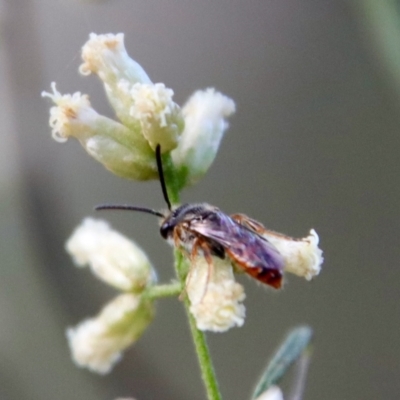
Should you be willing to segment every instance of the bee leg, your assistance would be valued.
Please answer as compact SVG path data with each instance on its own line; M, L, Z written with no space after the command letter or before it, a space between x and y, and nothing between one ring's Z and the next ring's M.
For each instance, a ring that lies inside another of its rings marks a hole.
M190 258L191 264L189 272L186 279L186 287L189 285L193 275L193 272L196 267L196 258L199 254L198 250L201 248L203 252L204 258L206 259L208 266L206 278L206 281L204 285L204 291L200 298L199 303L201 303L207 291L208 284L212 273L213 263L212 259L211 250L206 242L200 238L194 240L191 252ZM182 296L183 292L181 295Z
M180 228L176 227L173 233L174 246L177 249L181 252L183 256L191 260L191 256L188 252L181 244L181 239ZM181 293L179 296L179 300L182 301L186 293L186 289L187 283L186 284ZM188 282L189 279L190 281L191 270L192 272L192 267L190 267L189 271L186 278L186 282Z
M206 282L204 287L204 291L200 301L201 303L204 298L207 292L208 285L211 277L214 271L213 270L214 265L213 262L212 257L211 250L207 242L200 239L198 239L198 246L200 246L203 251L204 259L205 257L208 266L206 278Z
M189 284L192 278L193 273L195 266L195 261L198 250L199 244L199 239L195 239L193 243L191 253L188 257L190 260L190 268L186 278L186 281L185 288L179 297L180 300L182 300L183 296L186 291L186 288Z

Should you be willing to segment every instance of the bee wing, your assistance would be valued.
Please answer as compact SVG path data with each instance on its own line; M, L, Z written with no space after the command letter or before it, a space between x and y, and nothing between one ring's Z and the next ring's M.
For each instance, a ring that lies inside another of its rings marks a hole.
M216 242L224 247L225 251L232 260L247 273L262 282L277 288L281 287L282 273L284 262L282 255L279 252L269 241L262 237L255 231L243 225L222 213L215 213L202 220L191 221L190 230Z
M232 246L235 241L235 236L238 230L238 224L229 217L221 212L216 213L211 213L201 219L197 219L190 221L190 230L203 236L207 238L215 241L224 247Z

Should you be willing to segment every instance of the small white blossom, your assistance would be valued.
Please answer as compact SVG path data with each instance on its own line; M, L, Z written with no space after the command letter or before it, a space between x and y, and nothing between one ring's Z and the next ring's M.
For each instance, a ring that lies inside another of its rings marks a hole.
M124 43L124 34L105 34L99 35L91 33L88 40L82 48L82 58L84 62L79 69L82 75L88 75L92 73L97 74L104 84L105 91L109 101L122 123L131 129L136 131L139 129L138 124L130 115L129 111L132 104L132 98L130 94L131 87L136 83L140 83L151 84L152 82L142 67L128 55Z
M82 48L82 58L84 62L79 68L80 74L87 75L93 73L97 74L102 81L117 81L123 78L133 83L137 82L148 83L152 82L142 67L137 62L130 58L125 48L124 41L124 33L112 34L103 34L99 35L91 33L88 40Z
M322 251L318 246L319 238L315 230L312 229L309 236L305 238L299 239L292 238L272 231L267 231L262 235L274 245L283 257L285 261L285 265L284 268L285 272L289 272L310 280L320 273L321 267L323 260Z
M185 123L185 127L178 146L171 154L174 162L177 167L181 167L187 169L188 177L188 183L192 184L198 181L205 173L209 168L214 160L224 133L228 126L227 117L234 113L235 109L235 104L233 100L216 91L212 87L207 89L195 92L189 99L182 109Z
M88 96L77 92L70 94L61 95L61 93L57 91L55 82L52 82L51 87L52 93L42 91L42 97L48 97L57 105L50 108L50 115L49 124L52 129L52 135L53 139L59 142L66 142L70 136L79 137L79 131L82 130L82 135L86 132L82 127L89 125L98 118L98 114L91 106Z
M245 307L242 303L245 298L244 289L239 283L235 282L232 267L228 261L213 257L213 265L210 267L204 257L197 257L192 265L186 281L186 291L190 301L190 311L195 318L198 329L219 332L224 332L235 326L239 327L243 325L245 316Z
M140 291L153 282L154 274L151 264L146 255L133 241L128 239L117 231L112 230L110 226L105 221L86 218L78 228L74 232L66 244L66 249L73 258L75 263L79 266L89 265L95 275L105 282L121 290L133 290Z
M256 400L284 400L283 394L281 390L278 386L271 386L271 387L260 395Z
M154 312L152 303L143 299L139 295L131 294L122 294L116 298L105 307L97 317L85 320L76 327L67 329L67 336L73 359L78 366L87 368L96 373L105 374L111 370L115 363L121 359L122 355L121 352L134 343L141 335L152 319Z
M135 83L130 92L133 100L133 104L130 109L130 115L140 122L143 136L146 138L153 150L160 144L162 152L166 152L172 150L177 146L179 137L182 132L184 124L180 108L177 104L172 101L173 91L167 88L162 83L150 84Z
M77 92L72 95L68 94L63 95L57 91L54 81L51 86L53 93L43 92L41 96L50 98L56 105L50 109L50 125L52 129L53 138L60 142L64 142L70 137L75 137L90 155L115 174L126 178L142 180L158 178L153 152L142 135L111 119L97 113L91 106L88 96Z

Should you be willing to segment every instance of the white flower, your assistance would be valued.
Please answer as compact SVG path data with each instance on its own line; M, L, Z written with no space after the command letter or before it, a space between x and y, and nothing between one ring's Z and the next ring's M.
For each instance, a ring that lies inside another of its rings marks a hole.
M233 100L216 91L212 88L195 92L189 99L182 109L185 123L185 127L178 146L171 154L174 162L176 166L187 169L188 179L188 183L192 184L198 181L210 167L215 157L224 133L228 126L226 119L235 111L235 105Z
M182 132L184 124L180 108L177 104L172 101L173 91L167 88L162 83L148 84L137 83L132 86L130 92L132 97L133 103L130 109L130 115L140 122L143 135L149 143L153 150L160 144L162 152L166 152L173 149L177 146L179 137Z
M98 118L98 114L91 106L88 96L76 91L73 95L68 94L62 95L57 91L55 82L52 82L51 87L53 93L42 91L42 97L48 97L57 105L52 107L51 106L49 123L52 130L53 139L59 142L66 142L70 136L79 136L79 131L82 130L82 134L85 134L85 130L81 126L89 125Z
M192 265L186 281L186 291L190 301L190 311L195 318L198 329L219 332L223 332L235 326L239 327L243 325L245 316L245 308L242 302L245 298L244 288L236 282L235 282L231 264L227 261L216 257L212 258L213 263L210 267L205 259L206 258L198 256Z
M122 294L116 298L105 307L97 317L85 320L76 327L67 329L67 336L73 359L78 366L87 368L94 372L105 374L111 370L115 363L119 361L123 355L120 353L128 347L139 338L152 319L154 312L152 303L143 299L139 296L134 294Z
M130 58L126 51L124 44L124 33L114 34L103 34L99 35L91 33L88 40L82 48L82 58L85 62L80 66L79 71L84 75L88 75L92 73L96 73L102 81L116 82L122 78L126 79L133 83L137 82L148 83L152 82L142 67L136 62Z
M80 72L84 75L88 75L93 72L97 74L103 82L107 96L118 117L125 126L143 136L154 151L159 143L163 152L170 151L177 146L179 137L182 132L184 123L180 107L172 101L173 91L161 83L153 84L141 66L128 56L124 44L124 37L122 33L114 35L113 34L99 35L92 33L89 40L82 48L82 57L84 62L80 67Z
M151 84L152 82L142 67L135 61L129 57L124 45L124 34L107 34L99 35L91 33L89 39L82 48L82 58L84 62L79 69L80 73L86 76L93 73L97 74L104 84L104 88L109 101L115 111L117 116L124 125L137 132L139 128L138 122L131 117L129 112L132 104L132 98L130 94L131 87L136 83L140 83Z
M154 272L150 262L144 252L132 241L128 239L118 232L113 230L105 221L86 218L82 223L74 232L66 244L66 248L78 266L82 266L89 265L95 275L107 283L121 290L130 290L141 291L153 281L154 277Z
M56 105L50 109L50 125L52 129L53 138L60 142L64 142L71 136L76 138L90 155L115 174L126 178L142 180L153 179L158 177L153 151L141 134L111 119L97 113L91 106L88 96L77 92L72 95L68 94L63 95L57 91L54 81L51 86L53 93L43 92L41 96L50 98Z
M315 230L313 228L308 237L300 239L293 238L271 231L267 231L262 235L274 245L283 257L285 261L285 265L284 268L285 272L289 272L310 280L320 273L321 267L323 260L322 251L318 246L319 238Z
M283 394L281 390L278 386L271 386L271 387L260 395L256 400L284 400Z

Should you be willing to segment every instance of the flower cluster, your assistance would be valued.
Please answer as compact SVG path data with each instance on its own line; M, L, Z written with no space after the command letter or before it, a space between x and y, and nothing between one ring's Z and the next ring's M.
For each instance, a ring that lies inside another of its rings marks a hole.
M158 179L155 150L158 146L172 168L173 173L180 178L177 190L197 182L211 166L228 125L227 118L235 112L235 104L231 99L211 88L195 92L182 108L173 101L173 91L162 83L153 83L140 65L128 56L124 46L123 34L92 35L82 49L83 64L79 68L82 75L96 74L102 82L109 101L119 121L101 115L92 108L88 96L77 92L73 94L61 94L52 82L52 93L42 92L43 97L49 97L55 104L50 110L50 123L53 138L61 143L72 137L76 138L89 154L117 176L138 180ZM94 274L105 282L123 292L112 301L96 316L67 331L73 358L77 364L99 373L107 373L121 356L121 352L135 341L149 324L154 314L153 301L145 293L155 285L155 273L146 255L137 245L109 227L106 222L87 219L76 230L67 243L66 248L78 266L89 266ZM235 266L229 258L212 257L212 263L207 262L201 251L193 255L185 282L181 281L190 303L190 311L195 319L198 330L223 332L235 326L242 326L245 318L244 289L234 278ZM283 258L285 272L293 273L309 280L319 273L323 259L322 252L318 247L318 235L313 229L307 238L295 239L267 230L253 233L262 236L273 245Z
M154 154L155 147L159 144L163 153L171 153L176 168L184 171L184 181L182 186L193 183L202 177L213 162L224 133L228 126L226 118L235 112L235 104L231 99L212 89L201 90L194 93L185 105L181 108L173 101L173 90L160 83L153 83L140 65L128 56L124 44L124 37L123 33L99 35L92 33L88 41L82 48L83 63L78 70L84 75L97 74L103 83L107 97L120 122L98 114L91 106L88 96L79 92L63 95L57 91L55 83L52 83L52 92L43 92L42 96L50 98L56 105L50 109L50 123L54 140L64 142L70 137L75 137L90 155L112 172L124 178L145 180L158 178Z
M135 342L152 320L154 312L153 303L143 295L146 288L155 282L155 274L153 268L146 255L136 244L112 229L106 222L87 218L74 232L66 244L66 248L78 267L89 266L94 274L104 282L124 291L108 304L103 309L98 316L84 321L74 328L68 328L67 334L73 358L77 365L86 367L95 372L104 374L109 372L114 364L121 358L121 352Z

